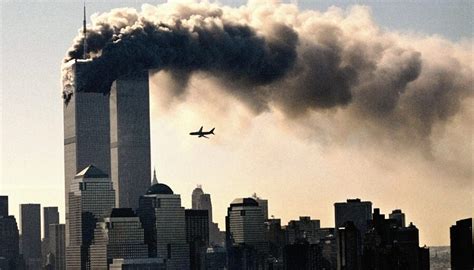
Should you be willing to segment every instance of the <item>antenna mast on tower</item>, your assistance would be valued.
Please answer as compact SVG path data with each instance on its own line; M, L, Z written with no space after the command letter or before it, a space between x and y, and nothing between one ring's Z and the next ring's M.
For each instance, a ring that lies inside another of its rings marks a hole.
M86 59L87 57L87 39L86 41L87 36L86 19L86 4L84 0L83 13L83 59Z

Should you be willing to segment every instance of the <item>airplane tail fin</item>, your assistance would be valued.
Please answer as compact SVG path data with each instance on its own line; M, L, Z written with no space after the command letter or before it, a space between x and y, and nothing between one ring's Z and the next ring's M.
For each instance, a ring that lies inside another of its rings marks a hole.
M214 132L215 128L213 128L210 130L210 134L213 134L214 136Z

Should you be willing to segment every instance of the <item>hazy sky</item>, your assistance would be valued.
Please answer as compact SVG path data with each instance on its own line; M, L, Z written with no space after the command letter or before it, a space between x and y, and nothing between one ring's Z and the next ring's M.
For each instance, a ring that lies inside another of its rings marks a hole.
M384 213L400 207L406 214L407 222L413 222L420 230L421 244L444 245L449 243L449 226L459 219L472 216L472 171L456 173L457 165L446 164L463 158L462 167L472 166L472 121L472 109L458 114L441 127L433 144L442 153L449 153L450 157L441 161L417 150L378 145L383 139L372 144L363 139L364 133L344 139L342 144L328 140L328 132L307 131L307 127L298 123L298 119L290 121L276 110L255 116L245 105L236 100L229 99L215 89L219 86L198 76L191 81L188 99L170 109L164 109L161 96L164 85L157 74L152 87L152 158L159 180L169 185L181 197L185 207L191 207L190 194L197 184L202 184L204 191L211 194L216 221L223 230L226 207L234 198L248 196L255 192L261 197L269 199L269 213L286 221L305 215L321 220L322 226L334 226L333 203L356 197L370 201ZM1 133L0 194L9 196L11 213L18 217L18 204L23 203L39 203L43 206L59 206L64 221L63 121L60 76L60 63L82 23L82 1L2 1L0 21L1 73L0 107L1 113ZM471 46L470 56L472 61L473 5L471 1L319 1L293 1L302 9L326 10L332 5L345 9L356 3L371 7L373 19L385 31L399 32L403 35L439 39L455 44ZM89 13L105 12L113 8L125 6L139 8L144 3L159 3L163 1L111 1L87 1ZM201 127L216 127L216 136L209 140L201 140L187 135L189 131ZM331 117L325 118L325 114L339 114L325 111L313 116L319 128L332 126ZM241 6L246 1L220 1L232 6Z

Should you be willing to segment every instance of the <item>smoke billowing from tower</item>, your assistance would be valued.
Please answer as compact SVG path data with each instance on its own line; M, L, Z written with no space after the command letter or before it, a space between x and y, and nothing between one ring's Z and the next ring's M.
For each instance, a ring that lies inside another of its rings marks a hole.
M255 0L237 9L217 4L173 1L155 6L144 5L141 11L125 8L94 16L84 43L82 34L78 36L64 61L81 58L86 43L90 60L83 76L88 78L76 91L90 91L108 94L113 81L120 76L141 69L167 70L177 82L171 90L173 95L180 96L187 92L187 81L197 72L208 74L225 86L222 90L246 103L257 113L268 110L279 110L289 119L308 119L303 125L314 126L309 115L328 110L346 114L348 119L366 127L377 136L381 134L389 136L400 142L416 145L421 141L429 145L433 128L442 125L464 110L472 97L472 41L453 43L438 37L417 36L381 30L372 20L369 8L356 6L348 10L332 8L323 13L311 10L302 11L292 4L281 4ZM64 73L63 80L65 85L72 83Z

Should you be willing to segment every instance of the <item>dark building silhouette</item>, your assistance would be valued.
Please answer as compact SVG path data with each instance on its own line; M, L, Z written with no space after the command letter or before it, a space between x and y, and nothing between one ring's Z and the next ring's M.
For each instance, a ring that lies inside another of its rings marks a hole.
M393 212L389 214L389 218L395 220L398 227L405 227L405 215L402 211L401 209L396 209L392 211Z
M186 240L189 245L190 255L190 265L191 269L200 270L205 268L205 256L207 249L209 245L209 229L208 210L198 210L188 209L185 210L186 228Z
M287 241L290 244L296 243L299 240L305 240L312 244L319 242L319 237L318 232L320 228L320 220L312 220L311 217L306 216L304 217L299 217L299 220L290 220L286 229Z
M45 239L49 238L49 225L54 224L59 224L59 214L58 207L44 207L43 210L43 227L44 237Z
M37 269L41 268L41 221L40 204L20 204L20 217L21 239L21 253L26 263L27 269Z
M265 223L266 227L265 228L266 240L268 241L269 249L269 255L271 260L275 262L283 261L283 250L286 244L286 230L282 228L280 219L270 218Z
M337 270L358 270L362 268L361 259L362 259L360 251L358 247L361 245L361 236L359 231L351 221L347 221L343 227L337 228L337 249L338 247L337 256Z
M71 189L69 193L69 212L70 218L67 220L69 228L69 242L66 246L66 261L67 269L90 269L90 246L92 242L97 221L102 217L109 213L111 209L115 207L115 193L112 182L106 173L93 165L90 165L76 175L71 184Z
M131 259L148 258L148 247L145 243L144 238L144 231L139 219L131 208L113 208L110 212L102 221L97 222L94 234L94 241L90 248L91 260L91 269L107 269L114 259Z
M0 258L4 258L2 264L4 269L17 269L19 262L20 257L19 254L19 232L16 220L14 216L10 216L6 215L2 216L0 214ZM4 202L8 206L8 197L2 195L2 197L6 198Z
M317 244L311 244L305 240L297 240L294 244L290 244L285 246L284 251L284 270L317 270L322 269L322 258L320 246Z
M321 269L328 270L337 270L337 249L336 232L334 228L321 228L318 232L320 236L320 240L319 244L321 248L322 256Z
M116 206L122 208L128 208L137 209L139 197L145 193L149 186L149 182L151 178L150 143L150 123L148 71L144 70L136 73L121 77L114 82L111 87L110 98L110 141L111 145L110 154L111 173L110 175L116 191Z
M364 241L365 234L367 231L368 225L372 217L372 203L369 201L362 201L358 199L349 199L345 202L336 203L334 204L335 210L335 227L336 229L343 226L345 222L349 221L353 222L355 226L361 234L361 244L359 248L359 252L363 254L363 249L362 244Z
M450 233L451 255L451 270L469 270L473 269L473 246L472 223L472 218L468 218L457 221L456 224L450 227Z
M369 230L366 234L366 238L364 243L363 268L368 270L375 269L404 269L411 270L426 269L429 265L429 258L426 258L426 253L428 249L419 247L419 234L418 230L412 223L407 227L398 227L399 222L394 219L385 219L384 215L380 213L380 209L374 209L373 218Z
M223 240L221 236L221 233L219 229L217 224L213 222L211 197L210 194L206 194L202 189L201 185L199 185L192 191L192 209L199 210L207 210L209 215L209 242L214 245L223 245Z
M0 196L0 217L3 216L9 216L8 200L8 196Z

